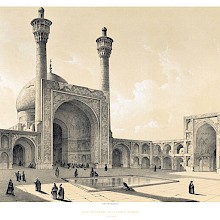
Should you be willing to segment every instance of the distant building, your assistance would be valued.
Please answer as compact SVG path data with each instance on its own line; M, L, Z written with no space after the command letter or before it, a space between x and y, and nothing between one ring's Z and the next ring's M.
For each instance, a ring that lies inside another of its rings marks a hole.
M158 141L150 141L123 139L116 139L112 137L110 122L110 101L109 78L109 60L112 48L113 40L107 36L107 28L102 28L102 36L96 40L98 53L100 60L101 73L102 77L102 90L96 90L84 87L69 84L61 77L53 73L51 63L47 73L47 58L46 47L52 23L50 20L44 18L44 8L38 9L38 18L31 21L31 23L36 44L36 77L23 87L17 99L17 104L18 124L9 130L0 129L0 169L10 169L15 165L25 166L26 167L31 166L37 169L52 169L54 165L73 163L88 163L95 167L103 168L106 164L110 167L143 168L152 168L156 165L157 168L182 171L182 170L195 171L219 171L219 160L220 138L219 134L220 122L220 113L191 116L184 118L184 138L180 140Z

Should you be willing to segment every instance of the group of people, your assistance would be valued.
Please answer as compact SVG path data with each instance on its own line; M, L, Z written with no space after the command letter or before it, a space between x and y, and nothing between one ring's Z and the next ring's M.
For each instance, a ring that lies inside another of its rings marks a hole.
M57 162L53 165L55 166L60 165L60 167L69 168L67 169L72 168L85 168L83 169L89 168L89 163L83 164L85 163L71 163L59 162L61 163Z
M71 166L69 167L76 168L74 167L79 168L89 168L89 163L83 164L85 163L78 163L80 164L76 163L73 163L69 165Z
M58 190L58 188L55 183L54 184L51 191L52 198L55 199L64 200L64 188L63 188L61 183ZM39 179L40 178L37 178L34 183L35 183L35 191L41 192L41 183Z
M58 190L58 188L55 183L54 184L51 191L52 198L56 200L56 199L60 200L64 200L64 188L63 188L61 183Z
M23 171L21 175L19 171L15 173L16 177L16 179L19 183L22 179L22 181L26 182L26 177L24 171Z
M29 168L36 168L36 164L34 163L30 163L28 167Z
M156 172L157 168L156 164L154 167L154 172ZM158 169L161 169L161 166L159 166Z
M95 168L91 168L90 177L97 177L100 175L93 169ZM76 167L76 170L74 172L74 177L77 178L78 176L78 170Z
M58 190L58 188L54 182L53 188L52 186L51 194L53 199L64 200L64 189L62 186L62 184L61 183ZM7 195L11 195L15 196L14 190L14 186L12 181L10 178L6 192ZM19 171L15 173L16 177L16 179L19 183L22 179L22 181L26 182L26 177L24 171L23 171L21 175ZM189 195L190 194L195 194L195 189L193 181L190 181L188 188ZM35 190L39 192L41 192L41 183L39 179L40 178L37 178L34 183L35 183ZM91 168L90 177L97 177L99 176L97 172L95 171L93 167ZM130 187L129 187L127 183L123 182L123 189L127 191L132 191L134 190ZM57 177L59 177L59 168L57 167L55 171L56 178ZM73 176L78 177L78 170L76 169ZM105 172L106 171L108 170L107 163L104 168ZM154 168L154 171L156 171L156 165Z

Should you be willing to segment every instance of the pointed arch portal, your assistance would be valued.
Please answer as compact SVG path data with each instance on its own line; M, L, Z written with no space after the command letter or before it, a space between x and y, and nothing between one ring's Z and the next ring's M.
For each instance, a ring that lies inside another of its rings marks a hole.
M196 133L196 145L194 153L194 171L216 171L216 131L210 124L206 123L199 127Z

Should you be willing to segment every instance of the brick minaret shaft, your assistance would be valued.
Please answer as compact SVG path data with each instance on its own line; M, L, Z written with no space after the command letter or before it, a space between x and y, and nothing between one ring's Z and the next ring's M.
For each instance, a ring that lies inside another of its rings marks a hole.
M36 75L35 88L36 92L35 103L35 129L37 132L37 126L42 120L42 79L46 79L47 77L47 59L46 46L50 31L50 25L53 23L49 20L44 18L44 10L43 8L39 8L38 13L38 18L32 19L31 24L33 28L33 32L36 44Z
M110 92L109 73L109 59L111 54L112 48L113 39L107 37L107 29L108 28L104 27L102 29L102 36L100 37L96 40L97 44L97 48L100 59L101 75L101 88L102 90L105 94L106 95L109 107L109 137L112 137L111 127L110 112Z
M102 36L100 37L96 40L97 44L97 48L100 59L101 73L101 89L104 91L109 92L110 87L109 84L109 60L112 49L112 45L113 41L111 38L107 37L107 30L104 26L104 28L102 28Z

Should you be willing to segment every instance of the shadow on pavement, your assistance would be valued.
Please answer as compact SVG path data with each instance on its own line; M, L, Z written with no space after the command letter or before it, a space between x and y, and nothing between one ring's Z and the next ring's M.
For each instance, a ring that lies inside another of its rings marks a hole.
M41 193L41 194L45 194L47 195L49 194L43 191L37 191Z
M126 191L122 189L117 189L119 190L110 190L113 192L121 193L136 196L147 198L149 198L157 200L161 202L197 202L199 201L188 199L182 198L170 197L166 197L154 195L145 193L137 192L135 190L133 191Z
M60 200L58 201L65 202L73 202L69 200L67 200L63 199L65 200Z
M198 195L205 196L207 195L195 193L194 195Z

